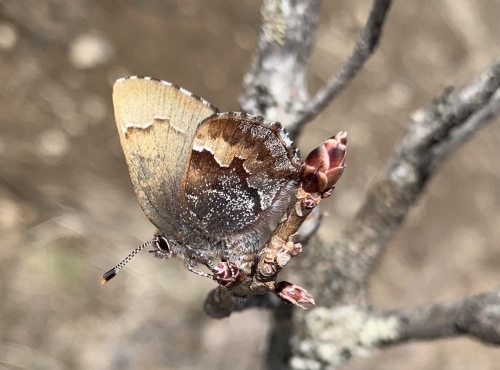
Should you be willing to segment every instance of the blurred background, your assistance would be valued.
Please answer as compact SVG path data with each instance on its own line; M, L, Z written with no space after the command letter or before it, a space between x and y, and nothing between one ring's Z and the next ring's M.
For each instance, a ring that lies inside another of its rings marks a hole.
M136 201L120 146L112 112L111 87L116 78L128 75L146 75L171 81L209 100L223 111L238 110L237 97L258 36L261 3L253 0L210 1L194 0L0 0L0 369L259 369L266 347L269 313L256 310L233 314L229 319L215 320L206 317L201 307L208 291L216 285L187 271L179 261L158 261L146 253L137 256L115 280L104 286L98 284L102 273L112 267L155 232ZM475 2L463 0L396 1L389 16L379 50L348 89L308 128L298 142L304 156L324 139L341 130L349 131L348 167L333 197L324 206L325 218L319 233L324 240L332 239L352 217L373 177L383 170L387 156L404 132L413 111L428 104L449 84L463 86L498 57L500 5L498 0ZM391 245L372 281L372 296L376 307L393 308L451 300L498 287L500 263L500 170L498 163L499 119L495 120L445 163ZM463 338L399 346L351 364L349 369L498 369L500 350ZM345 62L366 19L372 1L325 1L310 70L310 92L314 92Z

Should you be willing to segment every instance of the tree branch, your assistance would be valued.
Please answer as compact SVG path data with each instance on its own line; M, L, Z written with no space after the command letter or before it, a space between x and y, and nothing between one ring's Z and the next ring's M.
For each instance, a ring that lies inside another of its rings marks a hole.
M383 342L382 345L393 345L416 340L428 340L467 335L486 343L500 345L500 290L483 293L458 301L427 306L423 306L401 310L394 310L378 313L381 317L396 318L398 322L397 336Z
M337 241L325 245L321 248L310 249L310 256L300 261L309 273L304 275L306 287L314 287L311 292L318 297L318 303L326 305L344 303L353 303L365 306L367 302L365 294L368 278L389 242L404 220L409 209L419 197L428 181L435 172L439 164L461 145L471 138L472 134L485 124L499 111L500 63L499 60L467 87L451 95L449 89L431 106L415 113L407 133L396 147L388 162L385 173L371 186L360 209Z
M303 326L294 339L294 354L290 362L290 368L295 369L313 368L318 369L330 369L342 365L352 357L365 356L380 347L399 344L415 340L426 340L467 335L490 344L500 344L500 290L480 294L456 302L425 306L402 310L378 311L363 310L353 304L328 308L319 306L306 314Z
M239 101L243 110L252 114L260 114L271 120L280 121L293 137L292 123L296 121L301 114L308 101L307 88L307 69L312 45L314 41L321 0L265 0L262 9L262 23L258 48L253 58L252 65L243 81L244 91Z
M269 334L268 345L266 356L266 369L275 370L289 370L288 362L292 354L292 349L290 345L290 339L292 336L294 331L293 318L293 307L289 305L281 304L277 309L273 310L273 317L272 328Z
M364 29L362 30L356 43L354 51L339 73L328 80L324 87L319 90L311 101L307 105L302 115L294 125L295 131L300 131L302 126L316 117L350 82L358 73L375 50L381 35L383 26L391 4L391 0L374 0L370 14Z

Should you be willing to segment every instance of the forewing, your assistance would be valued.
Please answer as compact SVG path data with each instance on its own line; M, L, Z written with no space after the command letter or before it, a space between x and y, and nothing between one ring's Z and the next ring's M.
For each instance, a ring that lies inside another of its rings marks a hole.
M128 166L130 176L139 202L147 217L163 233L172 235L178 228L176 213L179 187L191 150L193 138L197 127L203 120L217 112L216 108L206 101L170 83L149 78L128 77L115 82L113 89L113 99L115 116L121 144Z
M251 229L258 229L272 216L282 211L290 196L297 189L301 166L298 151L282 128L279 123L266 121L261 117L235 113L222 113L206 119L198 128L196 132L188 168L183 180L184 197L187 211L183 213L183 219L210 235L223 235Z

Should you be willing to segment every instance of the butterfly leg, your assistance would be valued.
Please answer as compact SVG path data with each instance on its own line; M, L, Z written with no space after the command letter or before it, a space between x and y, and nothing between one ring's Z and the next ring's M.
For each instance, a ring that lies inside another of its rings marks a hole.
M207 278L214 279L214 276L199 270L195 269L195 267L194 263L188 263L187 266L188 270L196 274Z
M232 263L228 262L220 262L216 267L210 260L204 264L213 272L213 275L197 270L194 263L188 263L187 267L189 271L201 276L212 279L221 286L226 288L230 288L235 286L239 284L242 280L241 275L237 266Z
M207 260L204 264L205 264L205 266L209 268L212 272L215 268L215 265L214 264L211 260Z

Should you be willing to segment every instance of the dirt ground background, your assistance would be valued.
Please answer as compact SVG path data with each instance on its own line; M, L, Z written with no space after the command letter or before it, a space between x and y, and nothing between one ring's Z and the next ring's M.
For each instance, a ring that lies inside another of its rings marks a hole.
M112 267L154 232L136 201L121 150L112 114L111 85L116 78L127 75L146 75L172 81L209 100L223 111L239 109L236 98L258 37L260 1L133 0L0 0L0 369L260 369L270 317L267 312L252 310L219 321L207 318L201 311L204 298L214 283L190 273L177 261L159 261L141 254L114 280L105 286L98 285L101 273ZM498 57L500 1L435 0L396 1L389 16L379 51L349 88L320 117L308 126L299 142L303 155L324 139L341 130L349 131L348 169L324 210L326 216L318 234L325 239L334 237L353 216L371 180L381 169L396 140L402 136L413 111L427 104L449 84L464 85ZM376 307L403 307L451 300L498 287L500 263L500 167L498 163L499 119L495 120L452 157L433 180L388 251L371 283ZM464 338L399 346L351 364L349 369L499 369L500 350ZM324 3L310 74L310 91L314 91L344 63L368 14L371 1L339 1Z

